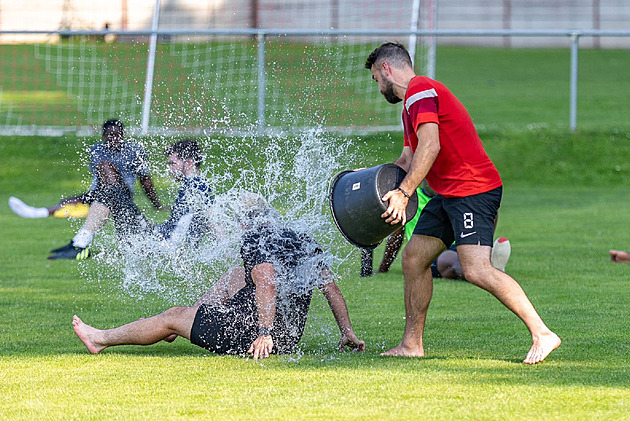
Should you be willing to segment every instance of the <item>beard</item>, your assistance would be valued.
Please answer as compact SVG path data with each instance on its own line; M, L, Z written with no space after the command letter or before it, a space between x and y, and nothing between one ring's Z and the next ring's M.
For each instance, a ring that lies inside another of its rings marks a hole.
M398 97L394 94L393 88L393 84L389 81L384 81L385 85L385 89L381 92L382 94L388 102L392 104L396 104L400 102L402 99Z

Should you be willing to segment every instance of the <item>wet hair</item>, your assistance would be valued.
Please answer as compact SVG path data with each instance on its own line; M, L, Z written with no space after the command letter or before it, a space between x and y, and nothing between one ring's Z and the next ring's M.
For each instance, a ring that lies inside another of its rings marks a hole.
M267 201L262 195L253 192L243 191L238 194L236 202L233 206L237 217L242 222L267 215L271 209Z
M196 167L200 167L203 160L203 155L200 148L199 144L196 140L188 139L183 139L169 146L165 150L165 154L168 158L168 156L174 153L182 160L192 160Z
M232 210L237 221L250 227L250 228L275 224L279 222L279 214L271 207L263 196L257 193L241 190L233 191L235 197L231 205Z
M105 122L102 127L102 132L104 136L110 128L119 128L122 134L123 132L124 134L124 128L123 124L120 120L116 119L112 119L105 121Z
M395 42L387 42L374 50L368 57L365 64L365 69L371 69L373 65L379 65L384 61L397 68L402 68L406 66L413 67L411 59L408 51L402 44Z

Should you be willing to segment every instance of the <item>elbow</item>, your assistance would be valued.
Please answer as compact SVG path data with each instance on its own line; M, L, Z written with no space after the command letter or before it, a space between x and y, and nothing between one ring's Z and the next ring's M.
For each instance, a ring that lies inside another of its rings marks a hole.
M432 157L433 158L437 158L438 155L441 149L440 143L439 142L435 142L431 144L430 153Z
M273 265L270 263L263 263L255 266L252 270L252 279L255 284L257 289L259 289L270 292L275 292L275 286L274 277L275 273Z

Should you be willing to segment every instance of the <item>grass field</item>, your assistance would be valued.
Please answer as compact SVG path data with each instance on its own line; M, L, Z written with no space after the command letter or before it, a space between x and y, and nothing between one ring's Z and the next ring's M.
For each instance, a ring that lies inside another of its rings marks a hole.
M72 224L64 220L28 220L15 217L5 204L14 193L30 203L54 203L61 194L79 191L84 173L76 162L77 138L0 138L0 231L2 235L0 286L0 418L7 419L358 419L630 419L630 333L629 329L630 266L609 263L608 248L630 248L625 218L630 208L630 132L611 128L571 135L552 129L512 130L488 127L480 129L486 148L502 174L506 187L497 234L510 237L513 252L507 271L519 281L548 325L562 337L564 345L536 367L520 364L531 344L525 327L490 295L464 282L437 280L425 335L426 359L380 358L379 353L398 343L404 326L403 284L399 261L389 274L359 278L359 253L342 265L340 286L348 302L356 333L368 344L364 354L335 352L336 328L322 296L317 293L299 353L255 363L245 358L214 356L180 339L147 347L117 347L97 356L89 355L73 333L70 323L73 313L99 327L111 327L161 311L169 304L160 295L139 301L108 285L111 280L102 279L100 283L85 278L74 261L50 262L45 259L49 249L71 238ZM394 159L399 151L399 133L342 139L362 148L366 166Z
M135 127L140 125L146 65L147 44L121 42L113 44L75 41L57 45L0 45L0 125L96 126L106 118L119 117ZM351 127L399 125L400 108L391 107L383 101L363 64L369 53L378 44L306 43L270 37L266 49L266 122L275 127L297 127L317 125ZM447 85L465 104L480 127L518 129L523 125L566 130L569 126L569 47L563 49L516 49L439 47L437 53L436 77ZM152 106L151 124L156 127L183 128L238 129L254 126L257 115L257 42L249 38L245 41L216 40L204 42L158 43ZM627 76L630 60L627 50L583 50L579 52L578 81L578 130L589 130L616 127L628 129L628 119L630 80Z

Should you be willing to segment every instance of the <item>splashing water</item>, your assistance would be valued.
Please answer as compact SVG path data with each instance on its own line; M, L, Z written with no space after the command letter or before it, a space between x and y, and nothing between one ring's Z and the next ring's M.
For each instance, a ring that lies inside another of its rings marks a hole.
M260 137L252 134L239 137L196 137L207 156L201 167L215 195L215 200L208 213L210 225L216 228L212 235L208 235L195 247L173 247L167 242L141 236L131 238L122 246L111 228L98 235L98 243L103 251L90 262L81 263L82 272L88 279L110 284L132 297L139 299L155 294L174 304L181 305L192 302L203 294L226 271L241 264L240 253L242 230L234 215L234 206L243 190L261 194L278 213L286 226L311 237L326 251L326 263L336 272L341 263L353 254L335 227L329 212L328 189L331 178L340 171L355 166L356 158L350 153L346 139L314 129L295 134L278 133L272 136ZM161 138L143 141L148 154L163 150L174 139ZM163 163L153 163L152 173L158 180L167 180L167 172ZM308 270L298 278L309 278ZM177 189L176 183L169 179L169 185Z

